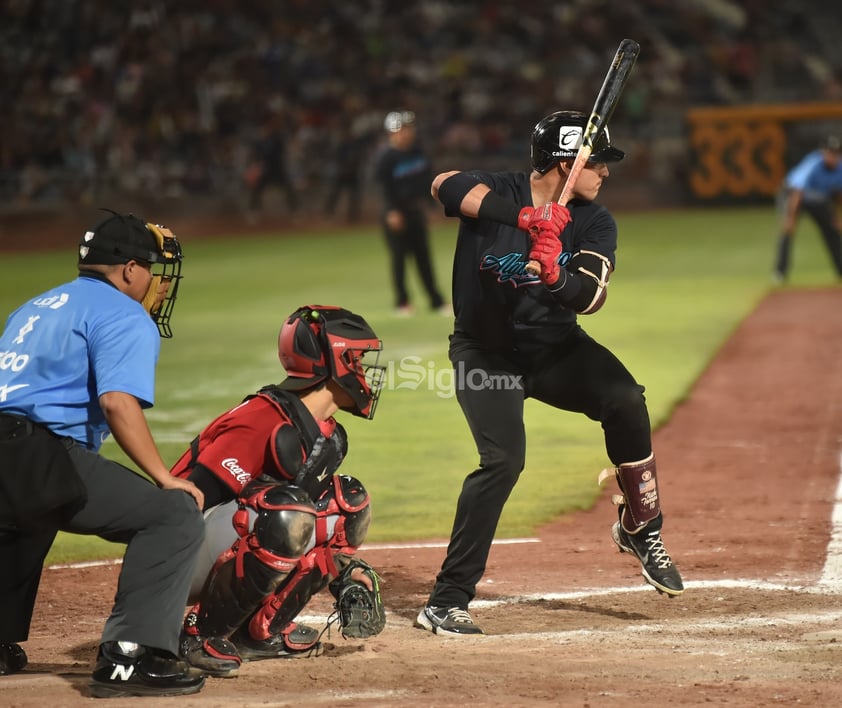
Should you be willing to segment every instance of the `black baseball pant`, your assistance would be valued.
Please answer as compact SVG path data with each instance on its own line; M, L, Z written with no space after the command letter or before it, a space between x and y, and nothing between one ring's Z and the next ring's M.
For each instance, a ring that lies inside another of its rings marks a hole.
M608 457L614 465L641 460L651 454L651 428L643 388L610 351L577 328L562 345L536 356L518 361L471 346L456 336L451 341L450 357L455 369L457 397L475 440L480 460L479 467L466 477L458 500L450 543L428 605L466 608L475 595L477 585L485 571L488 555L502 510L525 464L526 438L523 416L524 400L529 396L559 409L582 413L602 425ZM559 453L559 472L563 474L563 454Z
M384 225L385 232L390 258L390 266L396 307L408 306L410 300L406 285L406 262L410 256L414 258L422 284L427 294L432 308L436 309L444 305L444 299L436 285L429 244L429 232L425 214L419 209L405 209L403 213L405 221L404 230L394 231Z

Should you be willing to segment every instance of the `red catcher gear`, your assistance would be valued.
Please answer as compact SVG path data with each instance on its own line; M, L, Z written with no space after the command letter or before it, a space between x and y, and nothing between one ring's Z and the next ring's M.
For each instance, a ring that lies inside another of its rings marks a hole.
M314 387L328 380L334 381L353 401L353 406L342 408L356 415L369 419L373 417L386 368L378 365L379 355L383 344L363 318L347 310L332 306L309 305L298 308L285 322L279 332L278 349L279 358L287 373L287 378L279 384L280 389L298 391Z

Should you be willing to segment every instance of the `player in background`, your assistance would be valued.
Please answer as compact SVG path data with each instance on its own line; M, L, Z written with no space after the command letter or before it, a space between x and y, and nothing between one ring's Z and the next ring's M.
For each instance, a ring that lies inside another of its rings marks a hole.
M383 228L389 252L391 273L397 314L405 316L414 313L406 285L406 261L413 257L432 310L448 315L453 314L450 306L446 304L437 284L430 252L428 221L426 210L431 203L429 189L432 173L430 161L418 142L415 115L412 111L397 111L388 113L384 122L388 144L376 160L374 178L382 186L383 202Z
M347 435L334 415L339 409L370 420L374 416L385 369L376 362L383 345L362 317L338 307L313 305L299 308L286 319L279 333L278 354L287 376L280 384L266 386L208 424L173 467L174 476L190 480L204 492L207 533L195 574L191 597L195 603L185 620L180 654L192 665L215 677L235 677L242 661L317 656L323 652L319 631L293 621L313 595L330 584L333 592L347 568L352 578L379 592L350 559L366 537L371 515L368 493L358 479L337 473L347 453Z
M200 509L204 497L192 482L172 476L157 450L142 409L152 407L161 336L171 337L170 317L181 278L181 245L170 231L128 214L112 213L84 234L78 246L78 277L27 301L9 316L0 344L0 519L0 675L24 669L28 658L18 643L27 639L43 563L58 530L126 544L114 605L104 627L90 689L93 697L162 696L196 693L202 688L204 675L177 658L180 626L196 559L205 532ZM98 453L109 433L127 455L155 483Z
M477 445L480 465L464 479L447 552L426 606L417 616L416 625L435 633L459 636L483 634L467 610L482 576L502 510L525 465L526 441L523 417L524 399L533 398L557 409L580 413L601 424L612 469L602 472L616 478L623 495L617 498L619 516L611 535L620 550L638 557L645 580L670 597L683 593L683 582L661 539L662 517L644 389L610 351L587 335L578 323L577 314L594 314L604 304L609 276L614 269L617 229L613 216L595 200L612 164L625 156L610 144L607 130L600 135L567 209L553 201L570 171L588 117L583 113L563 110L547 116L535 126L531 139L532 172L444 172L434 179L431 192L443 204L446 215L460 218L454 261L453 300L456 318L448 352L456 373L456 395ZM529 274L525 265L535 259L543 267L540 276ZM565 474L564 450L558 450L558 474Z
M773 277L777 284L785 283L790 272L792 243L799 214L803 210L810 216L818 228L831 259L838 278L842 279L842 238L836 203L842 198L842 139L834 135L826 138L819 149L811 151L787 174L778 197L778 208L781 218L781 228Z

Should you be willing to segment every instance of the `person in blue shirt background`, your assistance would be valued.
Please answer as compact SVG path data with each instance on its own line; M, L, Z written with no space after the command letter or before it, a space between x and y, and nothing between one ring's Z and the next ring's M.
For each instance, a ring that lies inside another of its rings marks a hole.
M792 243L799 214L803 210L812 218L818 228L829 253L838 277L842 280L842 237L840 233L840 224L835 204L842 193L842 139L834 135L826 138L820 148L807 154L787 175L779 197L778 204L782 219L782 224L773 276L779 285L785 282L790 271Z
M0 573L0 675L21 671L29 660L19 642L27 640L43 563L58 531L93 535L127 545L111 615L105 624L89 691L95 697L181 695L202 690L204 675L177 658L179 634L198 550L204 538L203 495L190 481L172 477L156 446L143 411L154 404L155 370L162 337L171 337L170 318L181 275L182 248L171 231L128 214L112 213L82 235L78 249L78 277L31 299L10 314L0 340ZM132 470L98 454L109 433L127 455L155 484Z

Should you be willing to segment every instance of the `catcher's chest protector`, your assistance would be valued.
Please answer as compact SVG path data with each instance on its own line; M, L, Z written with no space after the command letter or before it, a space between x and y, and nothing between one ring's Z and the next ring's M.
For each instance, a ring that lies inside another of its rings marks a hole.
M312 500L318 500L330 486L332 476L340 466L347 451L347 436L342 426L334 421L328 433L323 431L297 396L281 390L276 387L270 386L262 389L258 394L276 406L285 419L274 430L272 436L272 453L281 476L308 492Z

